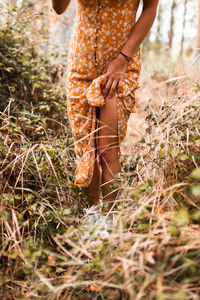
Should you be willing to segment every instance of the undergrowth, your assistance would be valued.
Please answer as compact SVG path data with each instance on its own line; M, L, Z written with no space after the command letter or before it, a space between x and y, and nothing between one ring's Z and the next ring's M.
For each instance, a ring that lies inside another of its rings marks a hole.
M107 239L92 238L84 240L81 235L84 231L82 209L86 204L84 199L85 191L73 185L74 157L73 141L67 117L66 97L64 88L59 82L58 70L50 62L40 46L47 45L46 28L42 21L38 23L38 15L30 15L30 11L23 12L15 7L9 12L14 14L2 28L0 34L0 70L2 79L0 85L0 161L1 169L0 173L1 203L0 213L1 223L0 279L1 285L0 291L1 299L150 299L165 300L200 299L200 242L199 238L200 212L200 83L188 77L165 83L164 87L167 97L158 110L151 104L146 108L148 126L146 134L122 160L123 170L121 174L120 196L114 208L117 218L117 224ZM31 25L23 21L28 15L32 21ZM160 137L154 135L156 129ZM167 91L174 91L170 96ZM178 85L183 88L177 90Z

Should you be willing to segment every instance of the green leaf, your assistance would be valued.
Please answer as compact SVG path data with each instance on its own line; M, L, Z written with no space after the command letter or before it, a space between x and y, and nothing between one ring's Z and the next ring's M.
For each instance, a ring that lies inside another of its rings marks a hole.
M196 185L191 186L191 190L192 194L196 197L200 196L200 184Z
M198 139L195 141L195 145L200 146L200 139Z
M10 73L10 72L14 70L12 67L8 67L4 69L6 70L6 71Z
M196 268L195 260L194 262L193 260L186 257L185 256L183 260L184 264L185 264L189 265L185 267L185 271L186 275L190 277L195 275L197 269Z
M171 149L173 150L169 150L170 155L174 158L178 156L179 152L177 149Z
M181 208L175 215L175 217L172 222L174 225L178 226L182 226L188 223L189 221L189 216L187 208Z
M67 209L64 209L63 215L70 215L72 213L70 208L65 208Z
M192 215L192 219L196 221L200 221L200 209L198 210Z
M147 230L149 227L149 225L148 224L140 223L139 224L137 228L138 232L142 232Z
M197 168L193 170L191 174L191 178L192 177L195 179L200 179L200 168Z
M160 146L161 149L164 149L165 148L165 144L162 143Z
M24 251L24 253L26 257L30 257L31 255L31 250L28 248L27 247Z
M189 156L185 154L181 154L183 155L180 155L180 160L182 161L186 161L188 158L189 160Z
M158 152L158 156L161 158L164 158L165 156L165 150L161 150Z
M170 229L171 236L176 237L180 235L180 233L179 229L175 226L171 226Z

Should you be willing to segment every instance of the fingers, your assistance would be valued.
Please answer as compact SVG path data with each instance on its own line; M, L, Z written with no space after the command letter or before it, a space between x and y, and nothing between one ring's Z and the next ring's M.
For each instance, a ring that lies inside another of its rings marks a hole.
M107 94L107 98L112 98L114 96L116 89L118 85L118 81L116 80L114 81L113 81L111 86Z
M114 96L116 89L120 94L122 91L122 87L124 76L124 72L117 72L116 74L112 74L108 72L108 66L107 66L104 71L103 74L104 74L103 79L100 85L101 90L104 97L105 99L106 97L110 98Z
M111 78L105 77L102 82L101 84L101 88L102 94L104 97L104 98L109 97L107 98L112 98L114 95L116 90L119 94L120 92L121 94L122 90L123 79L114 79L114 80Z
M104 90L108 80L108 77L105 75L100 85L102 92Z
M105 98L106 98L112 85L112 81L113 83L112 79L109 79L106 83L102 91L102 93L104 97Z

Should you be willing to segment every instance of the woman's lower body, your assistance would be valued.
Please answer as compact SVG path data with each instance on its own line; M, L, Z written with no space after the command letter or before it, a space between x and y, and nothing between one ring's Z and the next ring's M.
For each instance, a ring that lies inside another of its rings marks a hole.
M76 160L76 166L74 183L78 186L87 188L88 201L90 205L95 204L99 204L100 194L102 191L103 202L108 204L110 208L116 199L118 191L113 185L119 182L116 175L121 172L120 155L120 145L126 134L128 120L131 112L134 112L135 107L134 86L130 90L126 89L126 98L116 95L112 98L105 98L103 104L96 104L95 100L99 97L94 97L94 103L89 104L86 96L86 92L93 81L85 80L78 80L74 78L67 81L67 103L69 120L71 125L75 148ZM129 80L124 82L129 87L132 82Z

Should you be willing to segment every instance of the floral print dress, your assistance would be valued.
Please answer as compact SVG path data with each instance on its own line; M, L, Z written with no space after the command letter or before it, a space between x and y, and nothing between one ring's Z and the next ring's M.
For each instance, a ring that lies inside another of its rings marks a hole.
M90 184L94 170L95 154L95 147L94 136L96 128L96 107L104 105L105 100L101 92L100 85L103 79L103 72L107 64L112 61L116 57L128 38L135 20L140 0L77 0L76 26L68 57L67 78L66 82L67 104L68 114L73 136L76 156L75 174L74 183L78 186L86 187ZM115 94L117 103L118 115L118 128L119 144L122 142L126 134L128 118L131 112L135 112L135 96L134 92L139 86L139 77L141 65L141 49L139 47L128 65L122 85L122 91Z

